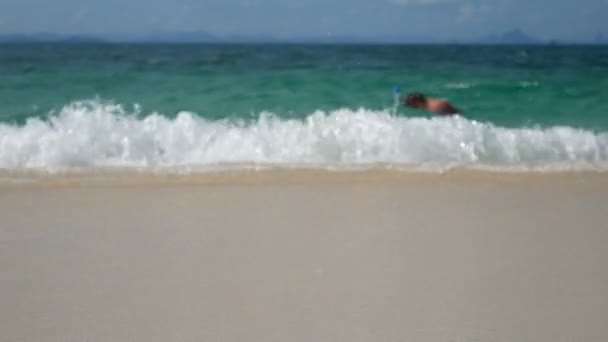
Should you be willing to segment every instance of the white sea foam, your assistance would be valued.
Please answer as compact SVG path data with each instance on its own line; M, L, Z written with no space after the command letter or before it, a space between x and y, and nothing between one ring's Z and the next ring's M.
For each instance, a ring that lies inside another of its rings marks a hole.
M457 83L448 83L444 85L445 88L450 89L455 89L459 90L472 88L473 86L474 85L470 83L461 82Z
M247 165L301 166L343 168L379 165L394 167L447 166L488 167L499 170L513 168L533 168L544 170L560 167L608 169L608 132L599 133L568 127L508 129L459 117L435 118L410 118L393 116L387 111L356 110L342 109L329 112L316 111L302 120L281 119L270 113L261 113L258 119L252 122L224 120L210 121L188 112L179 113L173 120L159 114L128 113L122 106L94 101L84 101L70 104L45 120L31 118L23 125L0 124L0 169L11 170L31 169L38 170L77 169L93 169L106 167L168 169L207 167L226 163Z
M536 81L523 81L519 83L520 87L525 88L536 88L540 86L540 83Z

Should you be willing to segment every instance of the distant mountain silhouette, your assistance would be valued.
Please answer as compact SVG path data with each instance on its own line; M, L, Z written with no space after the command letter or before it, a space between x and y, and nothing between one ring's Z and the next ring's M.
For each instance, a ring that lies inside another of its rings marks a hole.
M594 44L608 44L608 37L605 36L601 33L597 33L593 41Z
M36 33L32 34L8 34L0 35L0 43L104 43L107 41L96 36L78 35L65 35L50 33Z
M499 35L490 35L483 37L480 41L481 43L492 44L536 44L540 41L532 37L519 29L515 29Z
M18 34L0 34L0 43L177 43L196 44L219 43L244 43L297 44L301 43L326 44L488 44L492 45L543 44L555 45L570 44L608 44L608 37L601 33L597 33L594 38L589 37L585 40L574 41L558 40L542 41L531 36L520 29L515 29L501 34L493 34L472 40L444 40L434 37L399 35L401 34L385 35L365 35L361 36L335 35L320 35L281 37L259 34L225 35L217 36L204 31L174 32L155 32L157 33L123 35L115 34L101 37L89 35L46 33Z

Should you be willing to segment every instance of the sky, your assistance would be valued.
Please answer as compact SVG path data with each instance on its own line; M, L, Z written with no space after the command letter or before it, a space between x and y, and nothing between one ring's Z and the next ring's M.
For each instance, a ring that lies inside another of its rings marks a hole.
M591 39L599 32L608 37L608 0L0 0L0 33L29 33L46 32L72 34L90 34L113 37L162 32L205 31L219 36L238 35L261 35L282 38L298 38L320 36L379 37L398 37L433 40L454 40L473 39L518 28L540 39L579 40Z

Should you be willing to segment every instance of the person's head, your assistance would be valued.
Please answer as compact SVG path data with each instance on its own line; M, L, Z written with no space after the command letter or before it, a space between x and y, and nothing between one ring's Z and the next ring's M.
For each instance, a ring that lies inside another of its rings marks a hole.
M420 93L409 93L404 100L404 104L407 106L414 108L424 108L426 104L427 101L426 96Z

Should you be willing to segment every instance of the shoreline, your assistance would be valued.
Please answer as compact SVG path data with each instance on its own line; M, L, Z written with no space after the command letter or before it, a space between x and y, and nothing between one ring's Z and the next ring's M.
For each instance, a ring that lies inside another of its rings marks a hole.
M553 170L545 172L529 171L503 171L468 168L455 168L442 171L428 171L416 169L377 168L353 170L349 169L285 168L235 168L230 169L182 172L174 172L143 170L62 171L53 173L34 171L0 171L0 188L53 186L120 185L124 186L135 185L173 185L242 184L305 183L324 182L337 183L360 182L380 182L389 181L406 182L432 180L455 181L550 181L558 179L570 179L602 181L608 180L608 170Z

